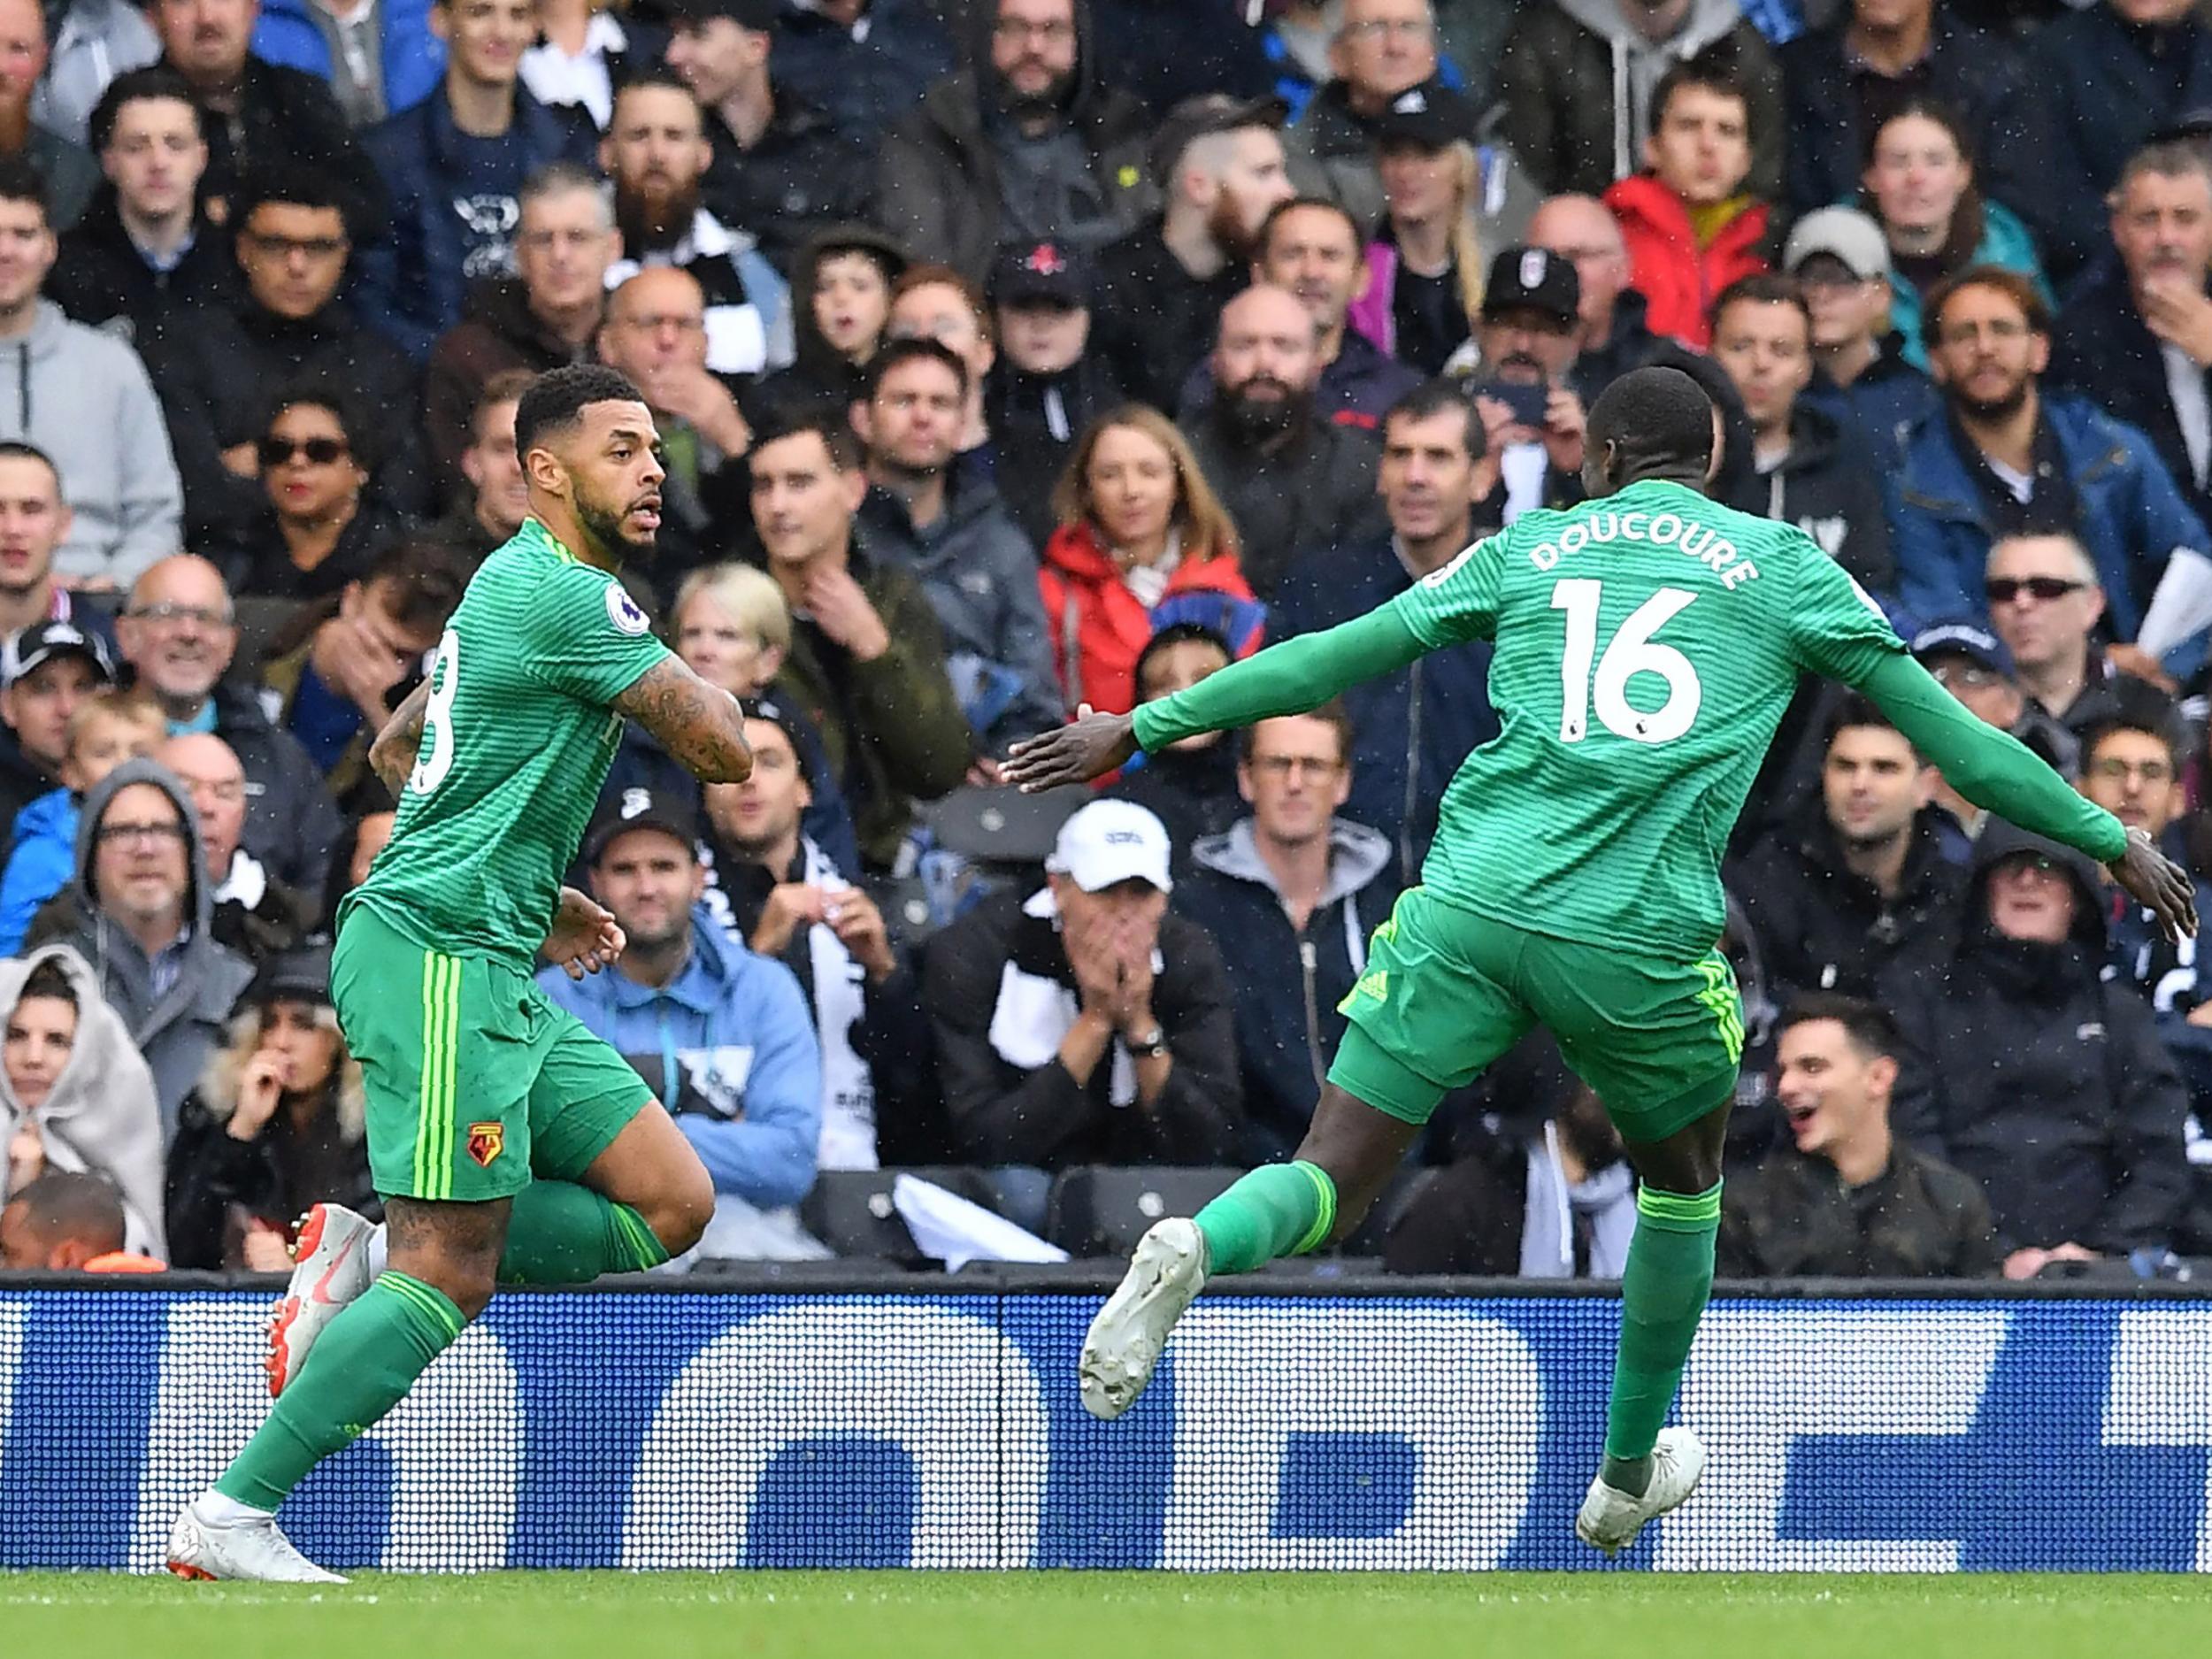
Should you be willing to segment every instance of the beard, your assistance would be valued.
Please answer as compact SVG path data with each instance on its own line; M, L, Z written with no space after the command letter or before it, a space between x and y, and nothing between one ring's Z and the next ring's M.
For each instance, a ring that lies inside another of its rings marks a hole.
M647 531L641 537L626 529L626 516L637 505L634 502L618 507L589 498L579 488L575 510L580 526L602 549L615 553L624 559L649 560L657 549L657 530Z
M1261 442L1289 433L1302 421L1308 400L1286 383L1269 376L1259 375L1233 388L1222 388L1217 398L1219 411L1232 431L1248 442Z
M700 204L701 194L697 179L680 187L664 176L652 175L633 186L626 183L617 187L616 217L626 250L659 250L677 243L690 228Z
M1005 113L1018 120L1042 118L1057 114L1066 108L1074 83L1073 73L1055 74L1042 89L1034 93L1022 92L1002 77L999 78L998 89L1000 105Z
M1256 232L1248 226L1238 205L1225 190L1217 196L1207 220L1208 234L1230 263L1248 262L1256 251Z
M2024 406L2030 395L2031 380L2024 377L2006 392L1994 398L1978 398L1962 391L1956 395L1961 407L1974 418L1986 421L2008 419L2019 412Z

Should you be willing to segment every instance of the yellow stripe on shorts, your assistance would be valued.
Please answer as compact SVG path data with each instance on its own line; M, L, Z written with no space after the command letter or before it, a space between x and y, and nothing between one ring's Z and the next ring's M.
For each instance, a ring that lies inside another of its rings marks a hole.
M426 951L424 961L423 1004L424 1056L421 1068L420 1101L413 1164L415 1195L428 1200L450 1198L452 1183L461 967L459 959Z
M1702 959L1695 965L1707 984L1697 994L1697 1000L1712 1012L1718 1025L1720 1036L1732 1063L1740 1062L1746 1040L1739 1001L1732 985L1730 969L1724 959L1716 955Z

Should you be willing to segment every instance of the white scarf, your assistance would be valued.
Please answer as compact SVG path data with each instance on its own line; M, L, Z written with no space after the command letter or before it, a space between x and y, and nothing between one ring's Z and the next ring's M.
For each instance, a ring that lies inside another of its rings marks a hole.
M879 1166L876 1131L876 1094L870 1068L853 1048L849 1033L865 1012L865 972L827 924L810 924L808 930L823 1085L818 1167L826 1170L873 1170ZM830 894L849 891L851 887L812 840L803 837L803 881Z

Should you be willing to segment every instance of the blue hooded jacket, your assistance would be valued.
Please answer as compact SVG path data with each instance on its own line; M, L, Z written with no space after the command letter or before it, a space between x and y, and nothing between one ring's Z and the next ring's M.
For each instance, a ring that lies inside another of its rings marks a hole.
M13 845L0 879L0 956L16 956L40 907L68 886L76 874L76 844L81 812L81 799L72 791L62 787L38 797L22 808L15 821Z
M2212 554L2206 526L2182 496L2147 437L2078 396L2044 392L2041 413L2057 443L2078 502L2080 537L2100 574L2116 639L2134 638L2171 550L2179 545ZM1993 534L1970 463L1958 450L1950 420L1940 413L1922 421L1907 445L1893 540L1901 605L1916 623L1948 616L1987 617L1984 578Z
M550 1000L619 1051L657 1091L705 1165L716 1188L764 1210L794 1205L810 1189L816 1174L821 1118L820 1058L814 1017L795 975L782 964L754 954L725 936L702 905L692 910L692 956L667 987L656 988L627 979L618 965L578 982L556 967L541 971L537 980Z
M385 107L395 115L420 103L438 86L445 69L446 48L430 27L431 0L379 0L378 19ZM326 38L308 12L315 0L264 0L250 43L252 55L273 64L303 71L329 81L333 70Z

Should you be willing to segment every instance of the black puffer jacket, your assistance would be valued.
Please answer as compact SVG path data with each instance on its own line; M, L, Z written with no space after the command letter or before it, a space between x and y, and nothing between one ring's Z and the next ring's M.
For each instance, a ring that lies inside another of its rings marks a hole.
M1256 595L1267 601L1301 549L1314 545L1345 545L1386 535L1387 525L1375 488L1381 447L1375 434L1324 420L1317 413L1272 453L1256 449L1233 433L1212 402L1184 426L1203 473L1237 526L1240 566Z
M1725 1190L1716 1272L1728 1278L1864 1277L1885 1278L1977 1278L1994 1274L2001 1263L1987 1200L1970 1177L1900 1142L1885 1172L1862 1189L1847 1188L1832 1164L1783 1146L1741 1171L1732 1171Z
M2166 1247L2175 1237L2187 1191L2183 1132L2188 1101L2173 1062L2156 1035L2152 1014L2133 987L2101 979L2107 925L2093 865L2085 856L1993 819L1978 838L1964 922L1955 942L1939 955L1932 995L1906 957L1891 964L1884 995L1909 1045L1892 1117L1897 1133L1974 1178L1987 1194L2004 1249L2071 1241L2109 1255ZM2041 854L2071 875L2077 900L2070 939L2055 946L2001 936L1989 923L1988 875L1999 861L2024 851Z
M929 87L918 108L886 132L878 158L877 218L919 258L941 261L981 282L998 244L1011 235L1003 224L1004 188L995 129L1008 119L995 108L988 71L969 68L948 75ZM1094 248L1132 229L1158 205L1158 196L1147 160L1154 123L1145 107L1131 95L1104 88L1095 77L1097 53L1087 6L1077 0L1078 60L1064 112L1089 158L1089 174L1101 215L1087 237L1073 226L1055 234ZM989 51L980 35L995 17L995 9L978 8L978 64L988 65Z
M1778 989L1785 994L1824 988L1865 994L1894 957L1916 945L1921 961L1932 958L1934 942L1956 938L1966 872L1941 856L1936 810L1925 809L1914 825L1899 894L1886 902L1872 882L1847 869L1839 836L1817 800L1797 820L1769 834L1728 872L1728 887L1738 897Z

